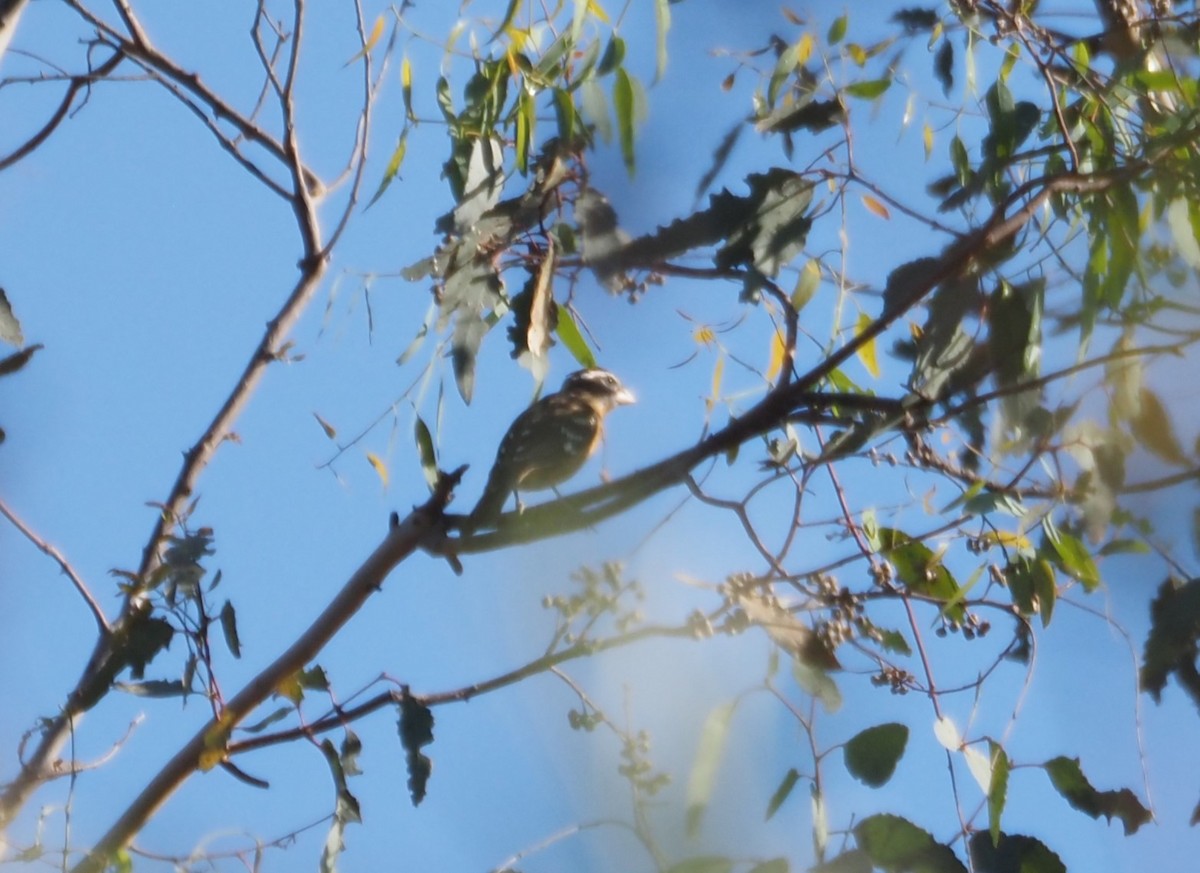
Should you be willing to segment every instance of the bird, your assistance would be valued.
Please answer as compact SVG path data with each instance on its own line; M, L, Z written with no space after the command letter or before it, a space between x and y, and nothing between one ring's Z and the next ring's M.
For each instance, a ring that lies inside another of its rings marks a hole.
M574 476L601 442L605 416L619 406L637 402L634 395L612 372L594 366L567 375L560 390L536 401L514 420L501 441L482 496L468 517L467 531L494 523L510 494L515 494L520 509L519 491L533 491L553 488Z

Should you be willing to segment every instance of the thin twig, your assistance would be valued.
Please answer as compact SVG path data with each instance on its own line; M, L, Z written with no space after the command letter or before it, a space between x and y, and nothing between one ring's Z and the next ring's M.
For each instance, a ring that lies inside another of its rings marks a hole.
M26 525L4 501L0 498L0 511L19 532L23 535L37 548L56 562L62 571L69 579L93 615L102 637L108 637L111 633L110 625L100 605L78 573L58 548L47 542Z

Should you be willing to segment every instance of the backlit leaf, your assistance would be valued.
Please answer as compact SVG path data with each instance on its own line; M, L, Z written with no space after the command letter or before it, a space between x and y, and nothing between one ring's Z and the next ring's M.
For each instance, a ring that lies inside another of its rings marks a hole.
M877 338L872 339L858 347L856 354L872 377L878 378L880 374L877 356ZM855 333L856 337L862 334L872 325L873 320L866 312L860 314L856 320Z
M24 342L21 326L12 309L4 289L0 287L0 339L19 348Z
M861 199L865 207L871 212L877 216L886 220L890 220L890 212L884 204L875 198L869 195L862 195Z
M786 345L784 337L780 330L773 331L768 364L765 375L768 382L773 382L780 371L786 354Z
M769 801L765 817L767 820L771 819L789 796L800 778L799 772L793 768L790 768L776 789Z
M582 367L592 368L598 365L594 354L578 327L569 309L565 306L560 306L557 311L557 322L555 331L560 341Z
M414 435L417 446L422 472L431 491L436 484L438 475L436 451L430 429L419 415L415 417L414 430Z
M368 452L365 456L380 479L385 490L388 486L389 476L387 466L378 455L372 452Z
M625 69L622 67L617 70L613 88L613 102L619 135L622 157L629 175L633 177L635 170L635 152L634 148L635 130L635 101L633 85Z
M717 707L710 712L703 725L697 750L692 767L686 791L686 818L688 835L693 835L697 833L704 814L712 798L731 723L737 704L736 699Z
M845 92L851 96L862 99L876 99L888 90L892 82L890 77L853 83L845 87Z

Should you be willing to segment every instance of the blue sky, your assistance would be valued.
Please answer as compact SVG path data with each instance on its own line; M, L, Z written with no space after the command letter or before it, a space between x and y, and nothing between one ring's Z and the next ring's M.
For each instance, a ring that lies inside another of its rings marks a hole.
M294 278L299 245L287 205L254 183L166 93L146 81L99 86L86 107L28 160L0 175L0 278L30 340L46 346L23 373L0 381L0 497L63 551L109 610L118 608L111 568L132 569L181 458L230 388ZM357 212L325 287L293 337L298 360L272 367L236 431L202 479L196 522L215 527L220 589L238 605L244 658L220 663L226 693L251 676L307 624L385 533L388 512L420 502L426 491L411 442L412 408L401 396L432 354L432 341L402 369L394 363L428 313L428 289L393 277L437 245L432 221L453 204L439 173L446 141L438 124L422 124L411 137L402 179L368 213ZM553 627L539 600L579 566L619 558L648 589L647 613L674 621L707 598L682 580L714 581L757 565L726 517L690 502L648 541L645 534L685 498L676 490L590 532L470 560L462 577L425 555L406 563L319 658L343 697L387 674L422 692L446 691L506 671L540 654ZM351 780L366 822L349 830L342 869L487 869L569 825L630 816L613 737L570 731L565 714L576 698L560 679L548 675L438 712L429 798L412 810L392 719L383 713L354 726L365 742L364 775ZM1140 729L1160 821L1133 838L1067 809L1038 771L1017 771L1006 829L1045 838L1074 870L1129 871L1167 865L1200 847L1185 821L1196 799L1195 716L1170 689L1161 708L1136 697L1129 647L1098 617L1063 606L1040 648L1032 685L1019 665L1002 668L974 715L978 734L1003 735L1019 702L1020 715L1005 742L1015 761L1078 754L1097 787L1144 789L1136 739ZM671 854L787 855L800 870L810 857L808 800L800 789L771 823L761 822L767 798L786 768L808 762L797 724L775 700L756 692L739 707L715 802L699 840L683 835L682 793L705 713L759 682L769 644L751 634L733 639L655 643L570 665L566 672L624 723L651 731L653 762L675 778L655 816L656 831ZM715 358L693 340L694 322L747 321L725 340L755 366L767 366L769 327L763 312L736 302L736 290L673 279L635 305L588 287L580 300L603 362L630 383L642 402L614 414L603 457L579 476L581 486L643 465L696 440ZM652 90L632 181L611 145L591 159L592 176L634 233L683 213L721 135L748 111L754 77L743 71L729 94L719 88L734 63L709 50L758 48L771 32L795 34L770 2L745 3L734 16L719 1L676 4L668 75ZM38 716L54 712L92 645L93 623L64 577L8 525L0 525L0 749L13 750ZM270 838L323 816L333 800L326 766L316 750L292 745L246 757L237 763L274 786L264 794L214 772L193 778L137 840L147 850L185 853L200 839L224 847L244 832ZM844 710L819 720L819 737L834 744L879 721L903 720L914 729L909 751L891 785L871 793L829 765L832 822L880 811L902 812L945 838L954 830L943 751L934 744L928 703L872 689L864 677L844 677ZM80 779L70 827L80 845L95 837L206 714L205 707L114 695L86 718L75 749L83 760L102 754L138 721L114 763ZM357 71L341 67L358 49L348 9L314 9L301 86L302 144L322 173L335 174L347 157L357 97ZM501 433L533 390L496 335L483 351L475 402L462 405L444 362L435 371L446 387L438 450L444 467L472 464L460 504L477 494ZM249 10L174 9L145 17L153 38L241 106L253 101L258 85L246 36ZM854 105L858 157L869 175L917 198L935 169L923 163L919 125L900 132L903 101ZM896 264L941 245L916 227L849 210L851 272L878 284ZM521 862L522 870L651 870L650 860L623 830L599 826ZM1106 563L1107 590L1085 604L1116 617L1141 649L1148 600L1164 571ZM13 46L77 66L79 26L62 3L32 3ZM0 151L40 123L58 90L43 85L0 89ZM395 63L377 114L368 192L375 186L402 119ZM787 162L776 144L745 137L719 183L738 191L743 173ZM649 4L638 4L623 27L633 70L649 82L654 64ZM410 40L418 115L430 119L441 47ZM886 503L904 498L907 485L862 463L844 467L847 487ZM326 829L320 825L265 862L269 871L314 864ZM395 415L340 457L312 416L315 411L348 438L395 404ZM979 648L938 641L938 668L972 677ZM423 2L410 12L416 28L441 38L455 11ZM817 526L804 542L814 565L849 551ZM924 99L941 99L917 54L910 87ZM1164 507L1146 506L1167 537L1183 542L1183 526ZM869 28L876 5L850 4L851 26ZM710 482L735 494L741 473L717 467ZM178 643L150 672L172 676L181 658ZM383 456L392 475L385 490L364 452ZM835 221L809 248L819 255L837 245ZM37 69L28 58L6 58L0 76ZM731 364L726 389L761 387ZM831 312L820 300L809 314L820 338ZM966 695L950 706L961 728L974 714ZM47 844L61 840L62 811L49 813ZM552 383L575 366L555 348ZM966 810L979 794L958 762ZM468 16L498 15L502 4L471 4ZM891 179L895 166L922 168L921 178ZM36 800L62 810L61 785ZM419 411L434 420L437 381ZM780 504L772 498L756 509L766 524ZM460 60L449 68L457 91L468 69ZM831 516L827 490L809 517ZM29 842L36 823L28 817L14 841ZM822 33L833 13L812 12Z

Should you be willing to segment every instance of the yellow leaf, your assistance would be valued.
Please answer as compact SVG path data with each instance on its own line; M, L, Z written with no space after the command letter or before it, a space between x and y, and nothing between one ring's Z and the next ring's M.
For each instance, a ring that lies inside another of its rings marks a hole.
M806 63L811 56L814 40L811 33L806 32L797 43L796 48L796 53L797 65L802 65Z
M767 367L766 376L768 381L773 381L780 371L786 354L786 347L783 335L777 329L774 333L771 345L769 362Z
M402 96L405 108L406 117L411 120L415 120L415 115L412 106L412 63L406 55L401 62L401 76Z
M711 389L711 396L706 405L710 411L719 400L725 360L724 354L718 356L713 371Z
M374 453L368 452L366 456L368 461L374 469L383 484L384 488L388 487L389 477L388 470L386 464Z
M996 544L1023 551L1032 551L1032 542L1024 535L1019 533L1006 531L988 531L981 539L988 544Z
M594 0L588 0L587 5L587 10L598 19L606 24L610 23L609 17L602 7Z
M934 138L933 131L930 125L926 123L923 128L923 139L925 158L927 160L931 157L934 145Z
M385 16L381 14L376 20L373 26L372 31L365 42L362 49L347 61L343 66L348 66L356 61L365 57L373 48L379 40L384 32L386 21Z
M378 42L384 32L385 24L385 16L381 13L376 20L371 33L364 47L364 52L370 52Z
M872 377L878 378L879 372L876 350L876 341L873 337L871 340L860 347L857 352L858 357ZM855 336L861 335L872 323L871 317L865 313L861 313L856 321Z
M820 270L820 263L815 259L809 259L801 270L791 297L791 303L798 314L812 298L819 286L821 277Z
M314 411L312 414L320 425L329 439L336 439L337 433L335 428L321 416Z
M861 200L868 210L877 216L890 221L890 213L886 206L874 197L865 194L861 196Z

